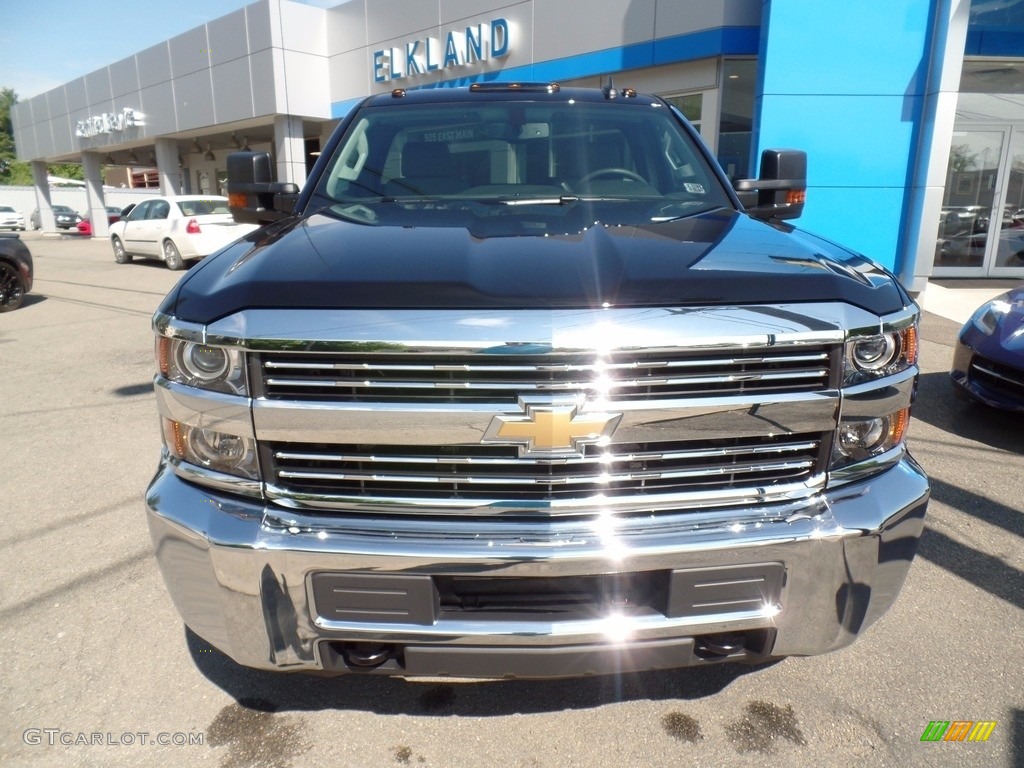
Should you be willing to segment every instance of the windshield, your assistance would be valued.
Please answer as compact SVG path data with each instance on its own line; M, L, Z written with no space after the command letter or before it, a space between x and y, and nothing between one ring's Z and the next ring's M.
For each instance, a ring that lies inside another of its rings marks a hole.
M511 235L524 232L573 231L599 220L606 224L639 224L670 220L730 205L730 200L691 138L666 107L617 102L587 103L567 101L552 103L513 101L472 105L464 103L367 107L356 115L319 184L313 206L364 224L479 227L483 219L500 217Z
M190 216L216 214L229 214L228 202L227 198L219 197L209 197L201 199L188 199L175 201L182 214L186 216Z

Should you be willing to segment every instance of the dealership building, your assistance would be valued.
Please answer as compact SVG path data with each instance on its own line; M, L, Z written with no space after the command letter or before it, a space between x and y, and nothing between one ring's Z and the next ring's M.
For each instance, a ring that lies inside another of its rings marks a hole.
M691 120L733 180L757 175L757 158L764 147L791 147L808 151L808 198L800 226L850 246L894 270L912 291L923 291L930 277L1024 277L1024 0L863 0L857 3L797 2L790 0L583 0L347 0L327 9L284 0L261 0L14 106L12 118L19 159L32 162L37 201L51 229L46 163L81 162L96 235L105 236L103 167L154 166L164 194L224 194L227 155L243 147L271 152L279 180L301 183L333 128L362 97L399 88L444 87L483 81L558 82L564 85L599 86L613 76L616 85L663 96Z

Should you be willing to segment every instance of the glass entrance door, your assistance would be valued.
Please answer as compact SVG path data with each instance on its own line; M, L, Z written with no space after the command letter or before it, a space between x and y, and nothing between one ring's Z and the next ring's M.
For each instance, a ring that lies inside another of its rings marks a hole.
M1024 127L1019 127L1013 130L1005 175L1005 193L998 227L993 228L994 251L990 273L996 276L1024 276Z
M933 274L938 277L1024 276L1024 128L1011 129L1008 125L955 130L951 148L937 242Z

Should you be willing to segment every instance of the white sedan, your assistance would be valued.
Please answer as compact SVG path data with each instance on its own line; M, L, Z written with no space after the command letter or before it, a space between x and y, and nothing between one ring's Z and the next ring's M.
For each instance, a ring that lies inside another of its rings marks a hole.
M23 214L19 212L11 206L7 205L0 205L0 229L25 230L25 224Z
M229 211L227 198L216 196L188 195L184 196L151 198L136 205L127 217L110 225L110 240L116 261L122 264L130 262L133 256L161 258L171 270L183 269L186 261L200 259L256 229L257 225L236 223Z

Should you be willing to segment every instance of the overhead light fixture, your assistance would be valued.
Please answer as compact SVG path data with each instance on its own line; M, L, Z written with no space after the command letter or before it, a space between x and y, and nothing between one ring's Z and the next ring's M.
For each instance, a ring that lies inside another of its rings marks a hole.
M151 152L149 156L148 161L150 165L156 165L157 161L156 159L155 152Z
M239 140L236 134L232 133L232 142L235 149L239 149L242 147L242 143Z
M139 160L137 154L131 149L128 156L128 160L130 164L138 164Z
M212 144L208 142L207 146L207 150L204 156L205 160L212 161L216 160L216 156L212 151Z
M202 153L203 151L201 144L197 141L199 140L194 138L192 146L193 151L197 153Z
M182 155L179 153L177 157L178 167L181 168L184 166L184 161Z
M115 158L113 157L112 153L108 153L104 159L105 164L112 165L116 164Z
M246 135L244 138L243 136L243 142L242 151L247 151L245 152L251 151L248 141L248 139Z

